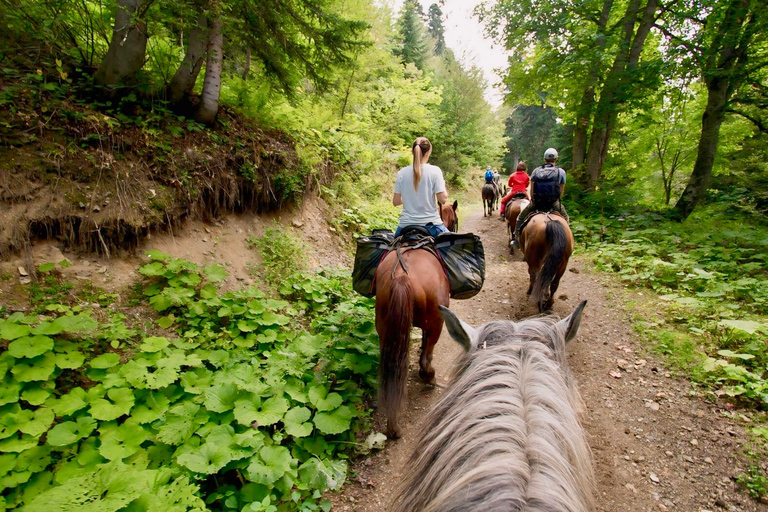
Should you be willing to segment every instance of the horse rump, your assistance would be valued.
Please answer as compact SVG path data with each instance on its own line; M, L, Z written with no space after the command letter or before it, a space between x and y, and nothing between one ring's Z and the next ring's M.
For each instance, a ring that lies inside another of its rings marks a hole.
M558 271L567 248L568 240L564 226L559 222L555 221L551 221L547 223L545 232L546 240L549 249L542 265L536 277L535 283L532 292L540 311L544 311L548 302L547 291L557 275Z

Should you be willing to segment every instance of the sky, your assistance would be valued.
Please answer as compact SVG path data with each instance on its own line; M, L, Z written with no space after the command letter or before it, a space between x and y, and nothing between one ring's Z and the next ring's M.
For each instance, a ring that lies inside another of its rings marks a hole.
M495 70L500 69L505 69L507 65L507 54L503 48L484 36L482 24L472 14L475 7L484 0L444 0L442 7L446 43L448 47L452 49L459 60L465 65L475 65L482 69L489 84L485 94L486 98L494 107L498 107L503 101L503 94L493 86L501 81L501 77ZM403 4L403 0L385 0L385 3L391 6L394 13L398 13ZM435 0L420 0L425 13L432 3L440 3Z

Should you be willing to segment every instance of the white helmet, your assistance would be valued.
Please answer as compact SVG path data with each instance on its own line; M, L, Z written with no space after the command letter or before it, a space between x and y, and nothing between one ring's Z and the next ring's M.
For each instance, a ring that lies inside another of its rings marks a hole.
M553 161L558 159L558 153L556 149L552 148L549 148L545 151L544 156L544 160L549 161Z

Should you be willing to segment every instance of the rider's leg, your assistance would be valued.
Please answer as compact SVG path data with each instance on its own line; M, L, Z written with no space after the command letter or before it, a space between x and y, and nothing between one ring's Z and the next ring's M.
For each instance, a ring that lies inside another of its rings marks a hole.
M557 201L557 211L564 217L567 222L570 222L568 214L561 201Z
M401 233L403 228L399 226L398 226L395 231L394 236L395 238L399 237Z
M428 225L424 227L430 232L431 236L435 238L441 233L445 233L449 232L449 231L444 224L441 224L437 225Z
M522 225L524 221L531 212L534 211L534 203L529 203L520 213L517 218L515 233L515 240L519 239L520 233L521 233Z
M511 190L501 199L500 208L500 214L503 218L505 214L505 210L507 202L511 199L513 193Z

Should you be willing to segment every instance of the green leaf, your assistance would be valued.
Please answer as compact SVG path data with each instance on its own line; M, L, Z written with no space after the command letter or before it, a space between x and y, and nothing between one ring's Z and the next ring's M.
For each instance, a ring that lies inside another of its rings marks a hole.
M323 460L316 458L310 458L298 468L298 472L300 480L308 485L312 489L316 489L321 491L330 490L336 490L340 489L346 479L347 467L347 463L343 461Z
M93 368L100 369L104 369L111 368L119 364L120 360L120 356L115 353L105 353L91 360L89 364Z
M43 355L31 359L27 359L24 363L17 363L11 370L16 379L20 382L43 381L48 379L55 370L55 358L54 354L49 352Z
M254 456L251 460L251 464L247 467L247 473L250 480L255 483L259 483L269 485L273 484L291 470L292 465L296 462L291 456L288 448L281 446L264 446L259 452L259 457Z
M210 414L198 405L191 402L185 402L170 409L166 415L165 422L158 430L157 440L161 442L174 445L178 445L187 441L201 425L207 423Z
M81 388L77 387L72 389L69 393L48 404L55 411L56 415L61 417L65 416L69 416L82 409L88 405L85 399L86 395L85 391Z
M281 420L289 408L289 404L287 400L281 396L273 396L261 403L257 410L257 415L255 420L258 424L263 426L267 425L271 425Z
M217 295L217 291L216 287L211 284L207 284L201 288L200 293L200 297L207 300L214 299Z
M60 317L53 321L53 325L55 328L59 328L64 332L78 332L89 331L98 328L98 322L89 316L84 314L77 314L75 315L69 315Z
M313 384L309 390L309 401L320 411L328 411L338 408L343 402L342 397L337 393L328 393L324 385L320 384Z
M225 384L208 388L203 394L205 407L210 411L220 413L226 412L233 409L239 393L237 387L233 384Z
M7 340L13 340L25 336L30 333L30 327L26 325L22 325L5 320L5 321L0 320L0 338Z
M131 418L140 424L151 423L163 417L168 410L170 405L170 399L161 393L153 391L145 391L146 394L138 401L131 413Z
M177 463L194 472L205 474L212 474L216 473L229 463L231 460L226 446L215 446L211 443L205 443L199 447L189 452L184 453L178 456Z
M350 427L353 414L349 407L345 405L329 412L316 412L313 422L320 432L327 434L340 434L348 430Z
M0 406L6 405L6 404L19 402L19 394L22 388L22 384L17 381L9 375L6 375L0 383Z
M127 388L113 388L108 390L107 395L110 400L102 399L97 399L92 402L89 412L94 418L104 421L111 421L129 413L134 404L134 395L132 390Z
M743 320L721 320L717 325L728 327L745 332L749 334L753 334L758 331L764 331L768 330L765 325L755 321Z
M148 439L149 435L141 426L131 422L126 422L119 426L112 424L102 425L99 429L100 435L99 437L101 444L99 448L99 453L106 459L111 461L124 459L134 454L140 450L143 442Z
M730 350L720 350L716 352L721 356L740 359L745 360L750 360L755 358L755 356L751 354L747 354L737 353Z
M264 326L273 325L278 325L282 326L287 324L291 320L288 316L277 314L270 311L268 311L255 320L260 324Z
M46 436L47 444L54 446L67 446L87 437L94 431L97 425L96 420L88 416L79 416L76 421L70 421L58 424L51 429Z
M145 253L147 257L153 260L166 261L173 257L169 254L165 253L155 249L151 249Z
M46 402L51 395L51 390L46 388L40 387L37 385L32 385L32 387L28 387L22 392L21 397L24 401L28 402L31 405L37 406L41 405Z
M169 345L169 341L165 337L152 336L146 337L140 345L139 349L144 352L152 353L161 351Z
M46 336L38 335L36 336L25 336L12 341L8 346L8 352L13 356L17 358L32 358L43 354L53 349L54 343L53 339Z
M13 436L0 441L0 453L7 452L12 452L16 453L25 451L38 445L38 438L24 434L19 436Z
M174 324L175 319L174 315L171 314L160 318L156 320L157 325L162 328L166 329L170 327Z
M37 438L49 429L55 418L54 410L45 407L34 410L33 418L24 424L19 426L19 431Z
M163 293L159 293L159 294L152 296L149 301L152 306L156 311L161 312L173 306L173 302Z
M85 355L75 349L64 352L57 352L55 355L55 365L62 369L77 369L83 366L85 359Z
M40 265L37 268L38 272L42 273L46 273L49 272L55 268L55 263L48 262Z
M228 272L220 265L216 264L212 264L204 267L203 271L208 281L215 283L223 281L228 275Z
M305 437L311 435L314 426L306 421L311 417L311 411L304 407L294 407L286 413L283 419L286 433L294 437Z

